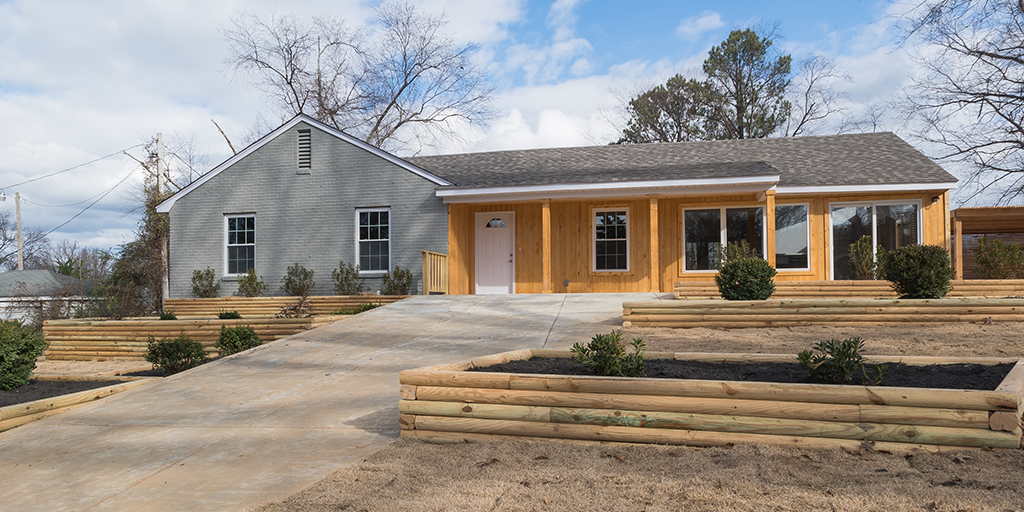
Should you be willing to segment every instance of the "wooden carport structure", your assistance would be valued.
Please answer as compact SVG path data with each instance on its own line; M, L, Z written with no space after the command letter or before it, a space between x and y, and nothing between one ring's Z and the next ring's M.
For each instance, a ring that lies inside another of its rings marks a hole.
M953 245L953 256L956 279L964 279L963 260L964 235L984 235L1015 234L1024 233L1024 206L1007 206L1003 207L963 207L950 211Z

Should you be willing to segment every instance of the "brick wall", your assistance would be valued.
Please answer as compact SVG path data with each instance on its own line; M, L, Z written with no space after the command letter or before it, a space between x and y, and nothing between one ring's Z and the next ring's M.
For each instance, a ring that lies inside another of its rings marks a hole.
M287 267L297 262L314 271L315 286L312 295L332 295L331 271L343 260L351 265L356 263L356 207L390 207L392 269L396 264L413 272L415 292L421 291L421 249L447 253L447 208L434 194L434 183L375 155L312 127L313 164L308 174L297 174L297 130L311 127L301 122L177 201L170 212L170 296L175 298L190 297L192 271L211 267L222 281L221 296L237 294L237 281L225 278L225 214L256 214L255 267L268 286L267 295L281 295L280 283ZM364 280L370 291L380 289L380 276Z

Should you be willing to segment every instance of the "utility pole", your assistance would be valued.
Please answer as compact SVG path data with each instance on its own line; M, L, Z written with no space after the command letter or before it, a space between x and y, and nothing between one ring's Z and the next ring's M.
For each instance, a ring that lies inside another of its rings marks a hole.
M17 253L18 263L17 268L19 271L24 270L23 252L22 226L20 208L20 193L15 193L16 213L17 244Z
M169 269L167 239L161 235L160 241L161 273L161 311L164 311L164 305L169 296ZM156 167L157 175L156 184L158 197L162 199L163 193L163 154L162 133L157 133L157 160Z

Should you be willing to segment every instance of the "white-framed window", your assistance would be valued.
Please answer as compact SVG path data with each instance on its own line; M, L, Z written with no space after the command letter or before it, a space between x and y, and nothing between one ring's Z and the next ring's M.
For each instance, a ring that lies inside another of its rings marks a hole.
M809 229L809 204L784 204L775 206L775 254L776 268L780 271L810 270L809 248L810 244Z
M255 214L234 214L225 216L225 275L242 275L255 268Z
M595 272L624 272L630 270L629 251L629 208L608 208L592 210L593 226L593 258L592 267Z
M754 251L757 257L764 258L765 247L764 226L764 210L762 206L737 206L688 209L683 209L683 236L684 272L713 272L717 271L719 253L722 247L734 243L746 241Z
M846 280L854 278L851 262L850 246L866 236L871 240L872 253L876 255L878 246L889 252L900 247L922 243L921 200L896 200L881 202L865 202L831 203L829 208L830 226L831 267L832 280Z
M389 270L391 263L390 227L391 223L390 208L362 208L356 210L356 244L357 260L361 274L368 273L374 273L383 274Z

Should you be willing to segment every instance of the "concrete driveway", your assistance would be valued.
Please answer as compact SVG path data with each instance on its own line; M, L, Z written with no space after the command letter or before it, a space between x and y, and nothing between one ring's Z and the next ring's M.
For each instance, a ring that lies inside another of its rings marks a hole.
M0 509L21 511L42 510L240 510L285 497L321 479L335 469L373 453L398 438L398 371L405 369L461 360L480 355L521 348L563 348L620 325L622 301L669 299L672 294L589 294L583 295L450 296L417 297L377 309L164 379L23 427L0 434Z

